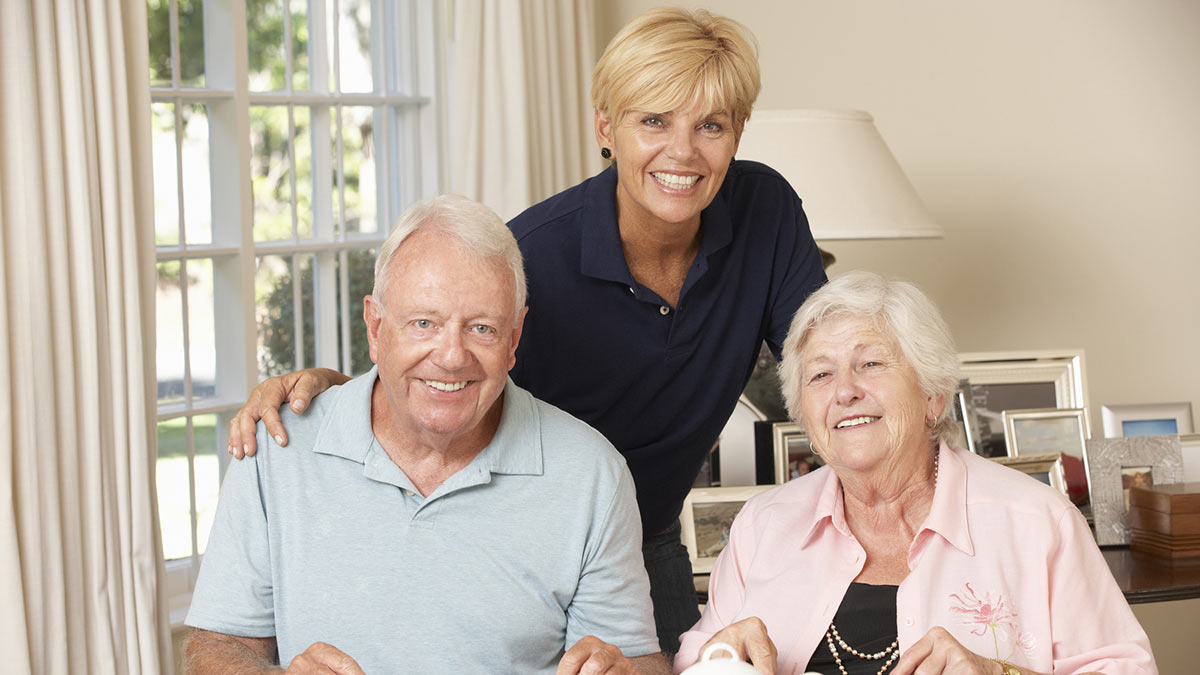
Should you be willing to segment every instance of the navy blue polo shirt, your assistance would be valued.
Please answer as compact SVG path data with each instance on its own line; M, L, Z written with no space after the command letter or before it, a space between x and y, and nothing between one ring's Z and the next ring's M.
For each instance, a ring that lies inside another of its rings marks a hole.
M711 204L701 213L701 246L683 284L677 307L670 307L659 295L634 280L622 252L615 208L616 173L611 168L524 211L509 223L523 252L529 288L528 311L512 377L519 385L599 429L625 457L634 478L645 534L657 534L675 521L701 465L729 417L749 377L764 338L777 358L792 317L805 298L827 280L798 195L776 171L755 162L735 161Z

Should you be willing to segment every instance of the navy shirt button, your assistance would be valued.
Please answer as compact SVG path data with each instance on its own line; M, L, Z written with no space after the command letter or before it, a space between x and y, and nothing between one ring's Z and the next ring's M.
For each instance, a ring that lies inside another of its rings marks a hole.
M660 314L665 316L669 314L670 313L670 309L668 306L664 305L660 307Z

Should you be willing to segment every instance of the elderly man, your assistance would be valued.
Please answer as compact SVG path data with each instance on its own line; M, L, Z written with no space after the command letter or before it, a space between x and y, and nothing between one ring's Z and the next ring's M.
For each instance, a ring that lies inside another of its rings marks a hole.
M441 197L407 210L377 257L374 293L363 300L373 370L317 397L304 417L283 411L291 434L290 448L280 451L259 423L257 456L230 466L187 621L194 629L186 649L189 672L270 672L277 658L291 672L600 673L671 672L658 647L640 546L640 525L631 477L622 458L598 432L518 387L508 378L524 320L525 282L518 245L502 221L486 207L460 197Z

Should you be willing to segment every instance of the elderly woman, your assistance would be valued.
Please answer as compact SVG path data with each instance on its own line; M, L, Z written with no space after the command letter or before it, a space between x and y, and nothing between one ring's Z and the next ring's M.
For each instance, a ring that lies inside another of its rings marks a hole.
M665 7L638 16L612 39L594 70L592 94L598 150L612 165L601 173L528 209L510 222L526 260L530 309L511 376L517 384L596 427L624 454L635 480L645 536L643 549L661 642L668 653L676 650L678 635L698 620L690 563L680 541L678 518L684 498L747 382L764 339L778 357L791 318L806 296L826 280L798 195L776 172L758 163L734 160L740 135L761 87L754 39L736 22L702 12ZM288 399L299 412L316 392L347 379L335 371L317 370L270 379L257 387L230 426L230 451L237 456L254 451L254 423L261 415L272 435L287 442L276 408Z
M946 404L956 387L957 354L947 327L932 302L913 285L858 271L838 277L808 298L790 326L780 372L790 416L803 421L812 444L827 466L749 500L734 522L729 541L711 573L708 604L699 623L683 636L675 668L689 666L708 641L734 643L762 672L885 673L1029 674L1034 673L1157 673L1146 636L1127 605L1078 510L1053 489L1024 474L947 444L953 435Z

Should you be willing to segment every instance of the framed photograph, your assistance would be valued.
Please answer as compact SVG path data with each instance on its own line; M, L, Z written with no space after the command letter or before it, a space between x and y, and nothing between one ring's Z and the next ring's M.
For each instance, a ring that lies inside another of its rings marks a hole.
M1162 485L1182 482L1184 476L1180 437L1175 435L1095 439L1088 440L1085 447L1085 465L1091 492L1091 499L1097 542L1101 545L1130 544L1127 505L1129 488L1135 485Z
M1184 477L1182 482L1200 482L1200 434L1194 433L1189 434L1180 434L1180 441L1182 454L1183 470Z
M710 484L714 486L748 486L756 484L756 423L766 420L765 414L752 402L746 396L742 395L722 430L718 441L719 447L711 453Z
M781 484L810 472L823 464L813 451L806 433L798 424L790 422L776 423L773 428L773 439L775 478L775 484Z
M755 495L771 488L773 486L748 486L742 487L708 488L692 489L685 500L681 516L682 540L688 551L694 574L706 574L711 572L715 559L728 542L729 530L734 519L746 501Z
M961 375L969 381L972 402L976 415L977 454L989 457L1007 456L1002 415L1004 410L1047 408L1087 408L1083 349L1058 351L963 353L959 355Z
M957 440L956 445L975 454L980 454L979 440L980 436L980 431L969 380L961 379L953 400L950 404L950 416L959 426L960 436Z
M996 458L992 460L1021 471L1058 490L1064 497L1068 496L1068 490L1063 469L1062 453L1031 454L1024 456Z
M1083 458L1086 441L1091 437L1086 409L1078 408L1065 409L1051 408L1007 410L1002 411L1007 457L1035 454L1061 453Z
M1194 432L1191 402L1177 402L1175 403L1119 405L1104 405L1101 410L1104 435L1108 438L1153 435L1190 434Z

